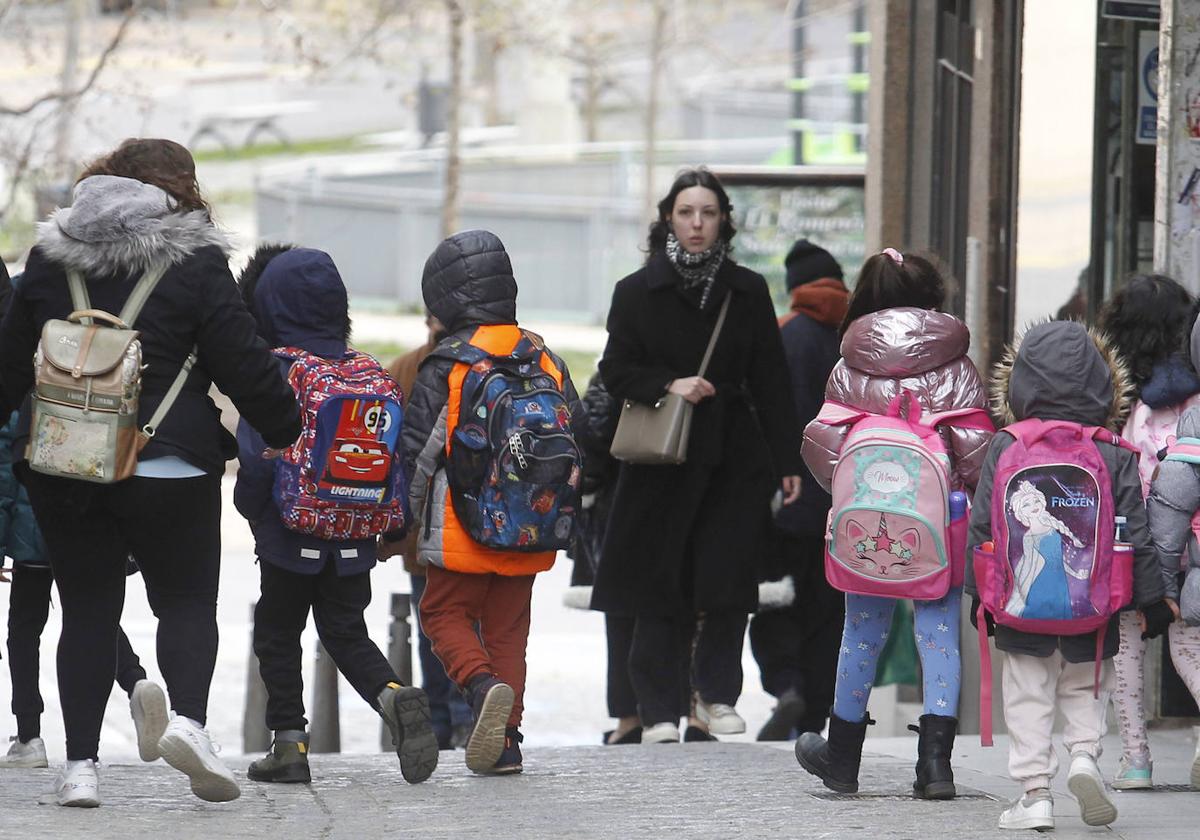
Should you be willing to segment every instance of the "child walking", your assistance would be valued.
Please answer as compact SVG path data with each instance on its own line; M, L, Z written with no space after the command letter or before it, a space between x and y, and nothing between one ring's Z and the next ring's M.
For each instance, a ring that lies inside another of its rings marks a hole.
M1117 615L1105 620L1115 585L1099 577L1105 569L1102 545L1133 550L1132 602L1141 610L1142 639L1161 635L1174 616L1164 596L1157 554L1151 542L1134 452L1120 446L1114 431L1124 414L1128 384L1125 368L1106 342L1076 322L1053 322L1033 326L997 369L993 387L995 413L1011 425L1020 421L1067 421L1059 425L1010 427L996 434L987 453L971 513L968 546L1006 547L1016 581L1011 597L998 607L1007 615L1048 622L1092 619L1102 631L1065 636L1018 630L984 616L1003 656L1003 709L1010 741L1009 772L1025 794L999 817L1000 829L1053 829L1054 823L1050 785L1059 768L1051 733L1057 712L1067 720L1063 736L1070 759L1068 785L1088 825L1107 825L1118 817L1097 765L1105 724L1105 709L1112 682L1111 659L1118 649ZM1019 474L1003 454L1019 442L1029 454L1043 437L1059 450L1053 464L1036 462ZM972 623L980 608L981 587L973 564L968 563L965 589L973 598ZM993 522L993 492L1003 495L1006 523ZM1084 449L1093 456L1065 454ZM1098 511L1107 511L1112 520L1105 522ZM1086 471L1090 481L1075 482Z
M1159 454L1174 439L1180 418L1190 406L1200 405L1200 380L1185 348L1195 313L1193 298L1179 283L1163 275L1138 275L1131 278L1102 309L1099 325L1129 369L1134 403L1121 435L1140 451L1139 472L1143 496L1149 493L1151 479L1159 464ZM1131 608L1120 615L1120 646L1114 661L1115 687L1112 697L1122 741L1122 754L1113 787L1117 789L1147 789L1152 787L1152 761L1147 734L1144 698L1144 659L1146 650L1137 613ZM1200 632L1176 623L1169 634L1173 653L1181 645L1200 648ZM1173 658L1184 681L1200 685L1200 665L1182 656Z
M364 700L381 715L391 732L404 780L414 784L426 780L436 768L438 748L426 694L418 687L403 686L386 658L368 635L363 614L371 599L370 573L376 562L377 529L353 527L353 533L328 533L306 525L305 515L320 508L321 497L305 502L282 494L284 459L264 457L266 446L260 435L243 420L238 427L239 467L234 499L237 509L250 523L261 573L261 595L255 609L253 644L267 692L267 725L275 734L270 754L249 766L249 779L267 782L309 782L307 721L304 715L300 638L311 610L322 642L338 668ZM330 256L322 251L267 245L256 254L240 279L241 291L262 338L278 352L281 374L303 387L316 376L335 381L342 371L334 363L355 364L359 374L385 376L371 358L347 350L350 327L347 290ZM388 430L393 416L383 396L363 403L330 393L319 395L337 408L339 417L309 410L310 400L304 399L305 430L300 439L301 457L319 465L314 480L337 498L358 490L387 495ZM325 440L327 460L303 442ZM292 515L285 525L284 506Z
M889 249L866 260L854 290L842 328L841 359L832 372L825 393L826 403L883 415L892 400L906 391L915 396L924 414L962 409L982 409L987 403L982 380L966 354L971 340L967 327L952 315L937 311L945 301L945 283L933 264L918 256ZM796 743L798 762L833 790L856 792L862 748L869 721L867 709L880 652L886 643L897 599L848 593L828 740L808 731ZM956 731L961 671L959 640L961 589L953 585L942 599L915 602L915 632L924 674L924 714L920 717L915 793L922 798L947 799L956 796L950 757ZM949 428L942 432L951 463L950 479L954 490L973 491L991 432L979 429ZM817 481L827 492L850 428L830 424L818 417L804 430L803 459ZM878 549L885 532L868 540ZM905 550L898 539L888 541L899 551Z
M516 284L507 252L493 233L477 230L458 233L441 242L426 263L421 284L425 305L450 333L423 363L405 415L403 437L411 485L410 504L419 527L418 560L427 566L426 589L419 605L423 626L450 679L466 694L475 720L466 751L467 768L481 774L508 774L522 771L520 744L532 586L536 574L552 567L557 549L567 547L579 501L581 463L570 425L584 413L564 362L543 346L540 338L516 326Z

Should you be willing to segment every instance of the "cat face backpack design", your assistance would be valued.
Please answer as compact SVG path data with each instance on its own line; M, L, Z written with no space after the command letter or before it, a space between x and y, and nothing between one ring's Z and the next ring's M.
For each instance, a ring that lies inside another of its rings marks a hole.
M967 409L923 416L916 396L906 390L891 400L886 415L876 415L833 402L824 405L818 419L828 425L851 425L834 469L831 486L832 503L827 537L825 569L829 584L848 593L926 600L943 598L951 586L961 585L964 569L967 518L965 508L951 519L951 464L938 428L943 425L992 430L991 420L982 409Z
M974 574L981 604L977 618L984 678L984 744L990 744L990 670L984 611L990 613L998 625L1040 635L1065 636L1097 632L1097 687L1105 633L1110 617L1131 601L1132 592L1132 545L1117 541L1110 474L1096 444L1098 440L1135 451L1131 445L1108 430L1069 422L1029 419L1008 426L1002 431L1015 438L995 464L991 513L992 541L974 551Z
M403 415L400 388L372 356L351 351L339 360L326 359L295 348L279 348L275 355L293 361L288 377L300 403L303 426L302 435L284 453L275 473L274 497L286 528L322 539L340 541L364 539L403 528L407 521L407 503L400 438Z

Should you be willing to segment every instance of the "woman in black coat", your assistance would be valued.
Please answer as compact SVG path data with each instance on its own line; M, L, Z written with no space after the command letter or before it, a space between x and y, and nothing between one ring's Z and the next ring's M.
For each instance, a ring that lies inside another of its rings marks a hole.
M205 727L208 697L217 651L216 605L220 562L221 474L237 448L208 392L215 383L272 448L288 446L300 433L299 411L292 392L244 305L228 268L228 243L214 225L197 185L193 160L185 148L167 140L129 140L90 167L75 186L72 206L58 210L38 229L38 239L0 329L0 416L5 416L34 386L31 361L46 321L65 318L73 309L66 272L82 276L92 308L118 313L143 274L154 264L167 269L133 325L140 331L144 368L137 423L145 424L171 388L194 346L198 361L184 380L182 390L139 457L135 475L117 483L99 484L26 470L25 481L45 541L62 603L63 623L58 652L58 678L67 742L67 763L56 787L60 805L94 807L100 804L95 762L105 705L111 691L128 556L136 556L158 624L157 653L175 717L158 716L148 742L173 766L190 776L192 792L209 801L232 800L240 794L234 776L217 757ZM37 426L30 433L35 446L55 444Z
M767 536L770 497L781 484L787 504L800 495L800 435L775 313L764 278L732 262L729 244L734 235L729 198L715 176L703 169L683 171L658 206L659 218L651 227L646 266L617 283L608 320L609 339L599 367L606 386L615 398L652 404L671 391L695 404L687 462L678 466L622 464L593 597L593 608L637 617L629 666L644 728L643 743L678 740L678 720L689 711L679 701L678 664L691 653L696 617L701 617L693 658L696 716L714 735L744 732L745 724L733 708L742 689L741 653L747 615L757 609L756 562ZM725 297L731 298L728 313L705 377L696 375Z

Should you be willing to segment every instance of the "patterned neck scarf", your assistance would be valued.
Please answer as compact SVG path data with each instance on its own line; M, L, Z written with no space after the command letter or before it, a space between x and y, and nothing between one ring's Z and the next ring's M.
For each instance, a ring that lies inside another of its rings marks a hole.
M683 287L688 289L698 287L702 289L700 309L704 309L709 300L716 276L728 252L728 244L720 237L709 249L697 254L693 254L682 247L673 232L668 232L666 244L666 254L676 273L681 277Z

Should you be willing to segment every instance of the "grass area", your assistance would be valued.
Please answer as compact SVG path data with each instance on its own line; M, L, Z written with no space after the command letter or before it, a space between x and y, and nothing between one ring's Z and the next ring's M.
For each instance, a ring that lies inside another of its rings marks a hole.
M341 137L297 142L289 144L279 143L260 144L231 150L221 149L208 149L196 151L192 154L197 162L234 162L283 155L327 154L353 151L363 146L362 139L358 137Z
M588 379L595 372L598 355L589 352L569 351L555 351L565 362L578 389L581 393L586 387ZM393 342L351 341L354 348L373 356L386 366L393 360L412 349Z

